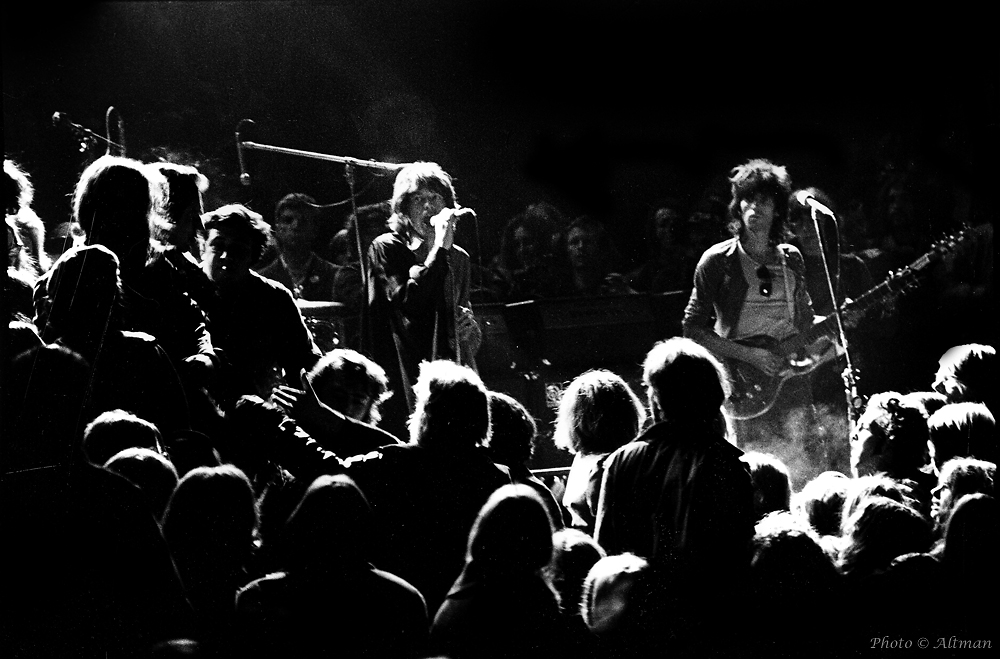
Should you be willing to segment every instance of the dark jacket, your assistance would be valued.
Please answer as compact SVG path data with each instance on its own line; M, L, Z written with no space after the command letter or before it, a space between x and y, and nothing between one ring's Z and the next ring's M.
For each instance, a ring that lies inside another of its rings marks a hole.
M385 447L350 465L346 471L357 483L371 503L380 535L379 552L373 560L376 566L396 574L415 586L425 596L429 611L435 611L462 570L469 532L480 510L494 490L511 481L509 475L491 461L484 449L477 447L447 451L409 444Z
M739 321L748 290L748 284L743 274L738 251L738 238L733 238L712 246L702 256L696 268L692 293L684 313L683 324L685 336L690 336L690 328L714 331L724 338L729 338L738 326ZM791 245L781 244L778 248L794 280L794 324L800 332L809 328L813 321L813 309L809 298L804 260L798 249Z
M705 642L703 631L717 627L732 631L731 638L718 640L732 643L738 640L732 626L739 622L750 559L750 544L754 533L753 490L748 466L740 460L741 451L707 426L661 421L643 432L637 439L614 452L608 461L597 514L595 538L609 555L631 552L648 559L655 573L657 595L653 603L671 623L663 628L681 647ZM727 606L719 608L720 598Z

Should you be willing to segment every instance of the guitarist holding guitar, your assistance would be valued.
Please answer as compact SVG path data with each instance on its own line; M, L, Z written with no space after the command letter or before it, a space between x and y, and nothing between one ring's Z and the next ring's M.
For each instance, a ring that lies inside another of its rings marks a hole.
M786 378L798 369L809 368L834 346L825 331L795 354L773 350L786 340L808 336L816 320L808 292L805 263L801 252L786 241L790 236L786 227L791 183L786 168L758 158L733 169L731 175L730 230L734 237L710 247L699 260L694 277L694 285L683 321L684 335L700 343L726 362L733 382L733 392L727 405L736 425L738 445L764 448L777 442L784 444L799 438L789 436L788 424L793 414L798 421L812 422L813 402L809 378ZM769 399L769 403L741 413L746 398ZM765 391L771 382L775 392Z

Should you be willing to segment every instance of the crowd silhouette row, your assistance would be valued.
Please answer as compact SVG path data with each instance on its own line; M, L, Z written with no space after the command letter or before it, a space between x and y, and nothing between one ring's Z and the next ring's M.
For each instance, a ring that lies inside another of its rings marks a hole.
M359 324L327 338L301 302L362 300L359 254L373 238L343 230L321 258L307 218L316 202L301 194L280 201L273 224L242 204L202 208L208 181L194 167L104 155L83 170L73 196L73 216L56 251L31 207L31 179L15 162L4 160L8 263L4 285L2 527L11 558L1 633L12 657L327 656L376 657L646 657L841 656L867 652L883 639L990 644L997 573L995 349L982 343L955 345L917 391L879 390L849 428L849 468L821 472L800 485L779 456L740 449L740 437L723 409L731 387L725 365L695 341L674 336L647 347L640 392L610 369L585 370L563 388L551 438L574 458L565 480L542 480L528 466L538 442L550 436L521 401L488 387L474 368L442 359L421 362L404 435L380 427L382 408L393 395L384 367L363 353ZM571 295L688 289L698 256L724 226L680 219L680 209L663 208L655 216L654 256L637 270L615 273L607 229L591 217L564 222L550 206L533 205L507 225L501 252L482 279L485 299L511 301ZM376 204L351 219L377 235L363 214L387 212Z

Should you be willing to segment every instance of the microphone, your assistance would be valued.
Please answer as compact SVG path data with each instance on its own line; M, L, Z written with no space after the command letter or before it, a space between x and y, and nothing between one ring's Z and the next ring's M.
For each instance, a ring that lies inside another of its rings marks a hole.
M245 162L243 152L243 147L240 132L244 123L255 124L251 119L242 119L239 123L235 134L238 160L240 175L239 179L242 185L247 186L251 184L250 176L246 170Z
M795 193L795 198L798 203L820 213L834 218L836 217L833 211L828 207L817 200L805 190L801 190Z
M476 212L472 208L464 207L460 207L455 209L452 216L455 221L461 218L465 217L469 217L476 218L477 216Z

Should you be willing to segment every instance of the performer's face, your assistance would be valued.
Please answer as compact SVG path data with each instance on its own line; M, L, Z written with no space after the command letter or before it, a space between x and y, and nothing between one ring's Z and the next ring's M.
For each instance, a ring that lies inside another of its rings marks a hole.
M746 231L765 237L769 235L774 216L774 199L768 195L759 193L750 198L741 200L740 205L742 220Z
M432 234L429 220L442 211L445 207L444 197L438 193L425 188L420 188L410 196L405 210L412 227L419 236L428 237Z
M209 231L203 263L203 270L212 281L221 284L231 283L240 280L248 274L251 263L251 243L250 238L232 230L223 228Z

